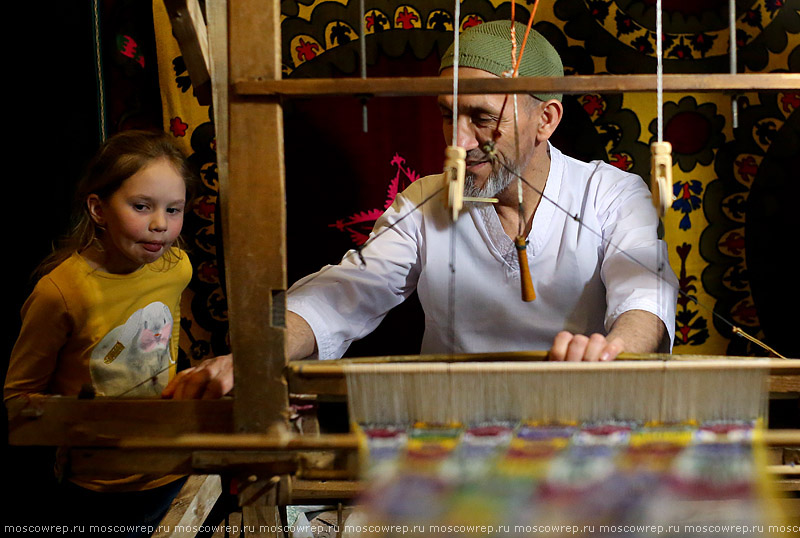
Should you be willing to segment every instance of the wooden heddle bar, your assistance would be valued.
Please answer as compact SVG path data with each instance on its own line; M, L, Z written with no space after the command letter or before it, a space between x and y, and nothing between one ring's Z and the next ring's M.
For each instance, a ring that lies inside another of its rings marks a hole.
M234 81L233 90L239 97L301 97L324 96L407 96L444 95L452 92L453 79L444 77L376 77L367 78L253 80L241 79ZM477 78L459 78L459 93L464 94L495 94L536 92L574 94L640 92L657 92L657 76L649 74L626 75L579 75L559 77ZM795 91L800 85L800 74L789 73L736 75L726 74L672 74L663 76L663 92L712 92L735 93L759 91Z
M397 366L426 363L476 362L483 363L503 362L518 363L545 363L549 357L546 351L474 354L451 354L408 356L395 356L349 359L319 362L315 361L293 361L288 364L285 374L292 394L316 394L332 396L343 396L348 394L345 376L346 369L352 365L367 364L385 364L393 368ZM725 357L705 355L632 354L623 352L613 363L560 363L562 368L568 370L592 368L609 369L666 368L665 364L669 363L671 368L680 368L682 364L695 364L694 368L705 368L723 371L732 366L768 369L768 392L800 393L800 359L755 359L751 357ZM554 368L558 363L546 363L531 368ZM640 366L649 362L650 366Z

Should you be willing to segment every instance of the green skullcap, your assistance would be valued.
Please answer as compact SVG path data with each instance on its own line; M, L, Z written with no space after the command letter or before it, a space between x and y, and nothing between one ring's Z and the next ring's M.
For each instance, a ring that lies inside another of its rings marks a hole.
M470 28L461 33L459 47L459 66L479 69L503 78L503 73L511 70L511 40L510 21L504 20L484 23ZM563 67L558 51L540 34L532 29L528 38L517 76L527 77L544 76L564 76ZM443 56L439 72L447 68L453 67L454 45L451 45ZM516 22L515 29L518 46L517 51L518 58L526 29L526 25ZM561 100L562 94L534 93L532 95L544 101L551 99Z

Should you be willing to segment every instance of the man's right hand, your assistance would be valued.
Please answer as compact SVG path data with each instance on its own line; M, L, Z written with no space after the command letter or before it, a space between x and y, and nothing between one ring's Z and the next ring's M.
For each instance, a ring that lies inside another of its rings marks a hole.
M162 398L181 399L217 399L231 391L234 385L233 355L229 354L202 361L198 366L179 371L162 392ZM287 314L287 344L289 359L294 360L307 357L316 351L316 343L313 332L307 322L301 317L290 310Z
M183 399L219 399L233 389L233 356L229 354L205 360L197 366L178 372L175 376L162 391L162 398Z

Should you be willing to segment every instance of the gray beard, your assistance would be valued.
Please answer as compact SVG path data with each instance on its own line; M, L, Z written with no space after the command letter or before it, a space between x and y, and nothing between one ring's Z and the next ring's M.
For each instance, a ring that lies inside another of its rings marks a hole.
M464 196L480 198L489 198L494 197L509 187L516 177L511 171L504 167L500 167L492 170L484 186L478 190L475 185L475 174L467 172L465 178ZM517 167L512 165L512 169Z

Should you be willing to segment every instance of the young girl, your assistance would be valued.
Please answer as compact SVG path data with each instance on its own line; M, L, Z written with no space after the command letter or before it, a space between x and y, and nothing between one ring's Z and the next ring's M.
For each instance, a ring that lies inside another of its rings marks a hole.
M180 295L190 281L192 270L187 254L175 245L179 237L193 177L181 153L164 133L127 131L110 138L99 150L78 188L74 228L62 245L43 261L36 273L41 277L22 309L23 325L11 356L4 391L5 402L35 394L75 395L90 389L95 395L109 397L158 397L175 371L178 345ZM176 476L152 476L136 475L122 478L82 480L73 477L67 501L72 505L84 504L96 517L110 516L115 506L118 514L133 515L138 499L159 498L161 489L176 492ZM106 511L96 504L116 498ZM92 492L116 492L111 495L92 496Z

